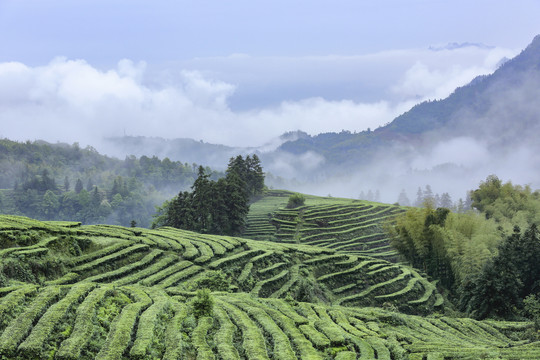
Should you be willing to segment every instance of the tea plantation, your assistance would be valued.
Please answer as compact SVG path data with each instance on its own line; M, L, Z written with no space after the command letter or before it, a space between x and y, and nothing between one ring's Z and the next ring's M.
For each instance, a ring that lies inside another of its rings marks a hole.
M366 255L392 261L397 260L397 252L391 249L384 230L385 223L392 220L395 215L406 210L403 207L392 205L356 200L326 197L305 196L305 205L292 209L286 208L288 198L292 193L287 191L270 190L265 197L251 205L248 217L247 226L244 236L254 239L268 239L284 243L298 243L318 246L357 255Z
M171 228L153 230L102 225L83 226L75 222L42 222L17 216L0 216L0 356L4 359L344 359L539 359L540 342L531 340L532 323L485 321L443 316L445 304L434 284L410 267L386 260L392 257L381 231L382 222L402 210L398 207L349 200L308 198L305 208L284 210L285 193L276 193L253 205L246 236L267 237L270 241L199 234Z

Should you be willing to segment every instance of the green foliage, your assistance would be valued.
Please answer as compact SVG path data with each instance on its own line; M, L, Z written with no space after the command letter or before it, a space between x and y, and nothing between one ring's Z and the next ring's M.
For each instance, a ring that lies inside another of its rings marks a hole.
M57 325L78 302L81 297L83 297L96 286L93 284L86 284L82 283L74 286L68 294L62 299L48 308L48 309L33 328L31 332L24 342L20 345L18 349L29 358L36 358L40 357L43 345L51 334Z
M524 311L525 315L529 317L534 323L535 329L536 331L540 331L540 302L538 298L534 295L527 295L523 300L524 307Z
M196 327L192 333L192 340L193 344L197 351L197 359L204 360L214 360L215 358L211 349L206 340L207 334L213 324L213 318L208 316L201 317L198 318L198 323Z
M103 346L97 355L97 358L104 359L119 359L128 347L131 341L131 334L135 326L135 323L141 312L145 308L152 302L145 293L138 289L135 297L139 297L138 301L125 306L112 324L106 340Z
M451 318L440 315L425 317L406 315L395 310L431 312L441 297L435 286L409 267L360 254L341 253L300 244L282 244L221 236L203 235L171 228L156 230L135 229L112 226L81 226L71 223L45 223L25 218L0 216L0 229L10 229L10 236L27 235L30 228L39 230L27 247L15 246L0 250L0 264L14 260L31 269L30 263L56 256L64 258L64 275L40 272L40 281L57 281L62 286L38 286L8 278L9 286L0 290L0 357L12 359L36 358L78 359L111 358L155 359L200 358L231 359L314 359L340 358L381 359L473 358L536 359L540 348L532 322L521 323L492 321L480 322L465 318ZM537 276L534 262L538 235L531 229L500 246L498 254L516 264L516 274L524 284ZM445 228L453 219L451 214L434 213L430 227L444 222ZM523 314L534 317L538 302L531 297L525 300ZM79 257L67 248L74 242L83 244ZM188 243L194 248L193 262L184 259ZM298 291L304 292L309 303L296 300L291 297ZM209 249L211 261L194 264ZM189 285L204 288L196 293L189 292ZM364 306L344 307L348 304L381 306L385 309ZM520 255L521 248L531 253L530 257ZM247 279L237 287L241 273ZM279 298L263 298L255 295L274 296ZM238 293L227 292L236 287ZM88 282L93 279L103 283Z
M426 272L440 281L445 287L450 288L456 283L460 284L468 278L480 272L483 266L493 255L502 236L493 220L485 220L483 216L472 213L461 214L451 213L445 208L434 209L427 207L425 208L412 208L397 217L395 225L388 228L391 239L391 245L399 251L403 257L416 267Z
M216 181L211 180L205 169L201 166L198 171L198 176L192 187L192 192L183 191L170 201L166 201L158 210L152 227L168 226L205 233L235 235L239 234L243 231L245 224L245 218L249 209L248 201L250 197L262 193L264 178L259 162L248 156L245 161L240 155L235 158L231 158L225 177Z
M209 289L198 289L195 296L191 301L191 308L192 306L194 316L198 319L207 316L211 316L213 312L214 300Z
M190 284L190 289L207 289L211 291L229 291L231 280L229 276L220 270L209 270L211 271L206 271L202 277L197 278L194 282Z
M489 175L485 181L481 182L478 188L471 192L472 206L484 214L488 218L494 218L509 234L514 225L524 229L533 223L540 224L540 192L536 191L533 192L529 186L514 185L510 182L503 183L496 175Z
M166 320L171 314L171 303L165 293L157 292L152 292L151 294L154 303L143 312L140 317L135 341L130 351L130 358L143 359L149 355L154 351L160 355L165 345L158 340L164 336Z
M18 346L28 334L31 330L34 322L38 320L47 309L61 294L61 289L57 286L51 286L42 291L26 309L23 313L19 315L16 319L9 324L0 337L0 354L9 357L14 355Z
M498 253L492 260L488 262L479 275L464 283L459 304L462 310L478 318L484 318L490 316L509 318L516 315L517 310L523 299L530 295L535 295L540 287L540 246L540 238L536 225L532 225L522 235L517 227L512 235L507 237L499 246Z
M297 208L304 205L305 203L305 196L299 193L295 193L290 196L288 200L287 205L286 207L290 209Z
M14 189L3 190L0 196L0 213L15 213L43 220L75 220L86 224L97 223L107 223L128 226L132 220L144 228L150 226L154 208L170 195L170 188L186 189L193 183L196 173L197 167L186 163L144 156L137 158L131 155L124 160L113 159L99 154L92 148L81 149L78 145L50 144L41 141L20 143L0 138L0 189ZM217 178L225 174L212 172L212 177ZM69 186L72 181L76 186ZM86 190L83 184L87 184Z

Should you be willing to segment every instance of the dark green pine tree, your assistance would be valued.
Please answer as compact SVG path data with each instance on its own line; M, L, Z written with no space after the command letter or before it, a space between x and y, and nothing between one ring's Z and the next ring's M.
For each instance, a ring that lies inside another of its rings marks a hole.
M243 230L245 226L245 219L249 210L248 202L249 198L246 189L245 181L235 172L229 172L226 177L227 190L225 198L226 206L228 213L229 234L232 235L240 234Z
M508 257L508 261L512 262L515 266L519 273L519 276L523 284L523 287L519 297L522 299L531 294L536 295L540 295L540 239L538 229L536 224L532 224L521 236L508 245L512 248L507 251L512 255Z
M164 225L174 227L176 228L189 230L193 229L192 197L192 193L186 192L181 192L172 200L169 203L166 210L166 219Z
M248 189L248 195L253 196L261 194L264 188L264 172L263 172L259 157L254 153L251 157L248 155L245 161L247 169L247 176L246 180Z
M516 227L513 234L505 239L499 247L499 254L488 262L479 276L462 285L459 303L460 309L477 318L482 319L491 316L507 318L512 316L516 307L520 305L524 293L530 293L531 289L524 286L524 280L531 281L523 277L523 271L520 267L530 268L525 262L521 262L518 258L523 255L520 249L526 237L532 238L536 230L535 225L525 233L529 235L520 236L520 229ZM534 266L538 267L538 257Z
M241 179L247 179L247 166L246 162L241 155L238 155L238 156L230 158L228 166L226 172L227 175L232 172L236 173Z
M65 176L64 181L64 191L67 192L70 190L70 184L69 180L67 176Z
M212 224L210 232L214 234L231 234L231 231L229 221L229 208L228 210L226 199L228 195L228 189L227 182L223 177L213 184L213 191L211 211Z
M82 179L77 179L74 190L78 195L83 189L83 184L81 180Z
M240 234L245 226L245 219L249 209L248 201L251 195L262 191L264 184L264 174L260 165L260 161L257 156L249 157L245 161L241 155L230 159L226 173L226 177L215 181L210 180L209 176L203 167L199 165L197 178L192 186L192 192L181 192L173 199L162 206L158 212L152 227L165 225L205 233L236 235ZM251 179L252 189L248 186L246 179Z
M205 233L208 232L211 226L211 214L212 190L212 184L203 167L199 165L198 172L198 176L192 187L192 200L191 207L193 211L194 218L193 225L194 225L193 230Z

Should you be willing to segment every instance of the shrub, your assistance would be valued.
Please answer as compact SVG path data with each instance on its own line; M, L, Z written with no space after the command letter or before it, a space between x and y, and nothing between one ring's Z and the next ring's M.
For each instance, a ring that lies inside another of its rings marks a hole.
M212 270L206 272L203 276L194 281L190 286L190 288L195 289L207 289L211 291L228 291L230 284L230 278L224 273L220 270Z
M535 295L529 295L523 300L524 306L524 310L526 314L534 323L534 326L536 331L540 331L540 302L536 297Z
M296 208L304 205L305 201L305 196L299 193L295 193L289 197L288 202L286 207L290 209Z
M202 289L197 291L195 297L192 299L191 304L194 314L197 319L201 317L207 316L211 316L213 311L214 300L209 289Z

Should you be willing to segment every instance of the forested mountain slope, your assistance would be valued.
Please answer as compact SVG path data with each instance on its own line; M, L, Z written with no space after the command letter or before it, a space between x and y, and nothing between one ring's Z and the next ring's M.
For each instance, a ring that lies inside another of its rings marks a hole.
M490 144L509 148L515 145L521 145L523 141L532 139L531 129L537 129L540 117L536 99L540 96L540 35L534 38L531 44L516 57L506 62L491 75L480 76L467 85L456 89L450 96L444 99L422 102L398 117L388 124L373 131L330 133L303 137L294 141L284 143L278 150L295 154L311 151L322 154L332 164L343 164L353 160L355 164L370 162L375 154L381 151L390 151L399 144L406 144L413 147L434 143L442 137L469 136L484 140Z
M189 188L197 176L198 165L145 156L127 156L122 160L102 155L92 148L80 148L78 144L52 144L40 141L22 143L3 139L0 143L0 213L24 215L44 220L56 220L67 219L80 221L86 223L106 223L129 226L132 221L143 227L150 226L155 207L178 192ZM224 175L207 169L206 172L213 180Z

